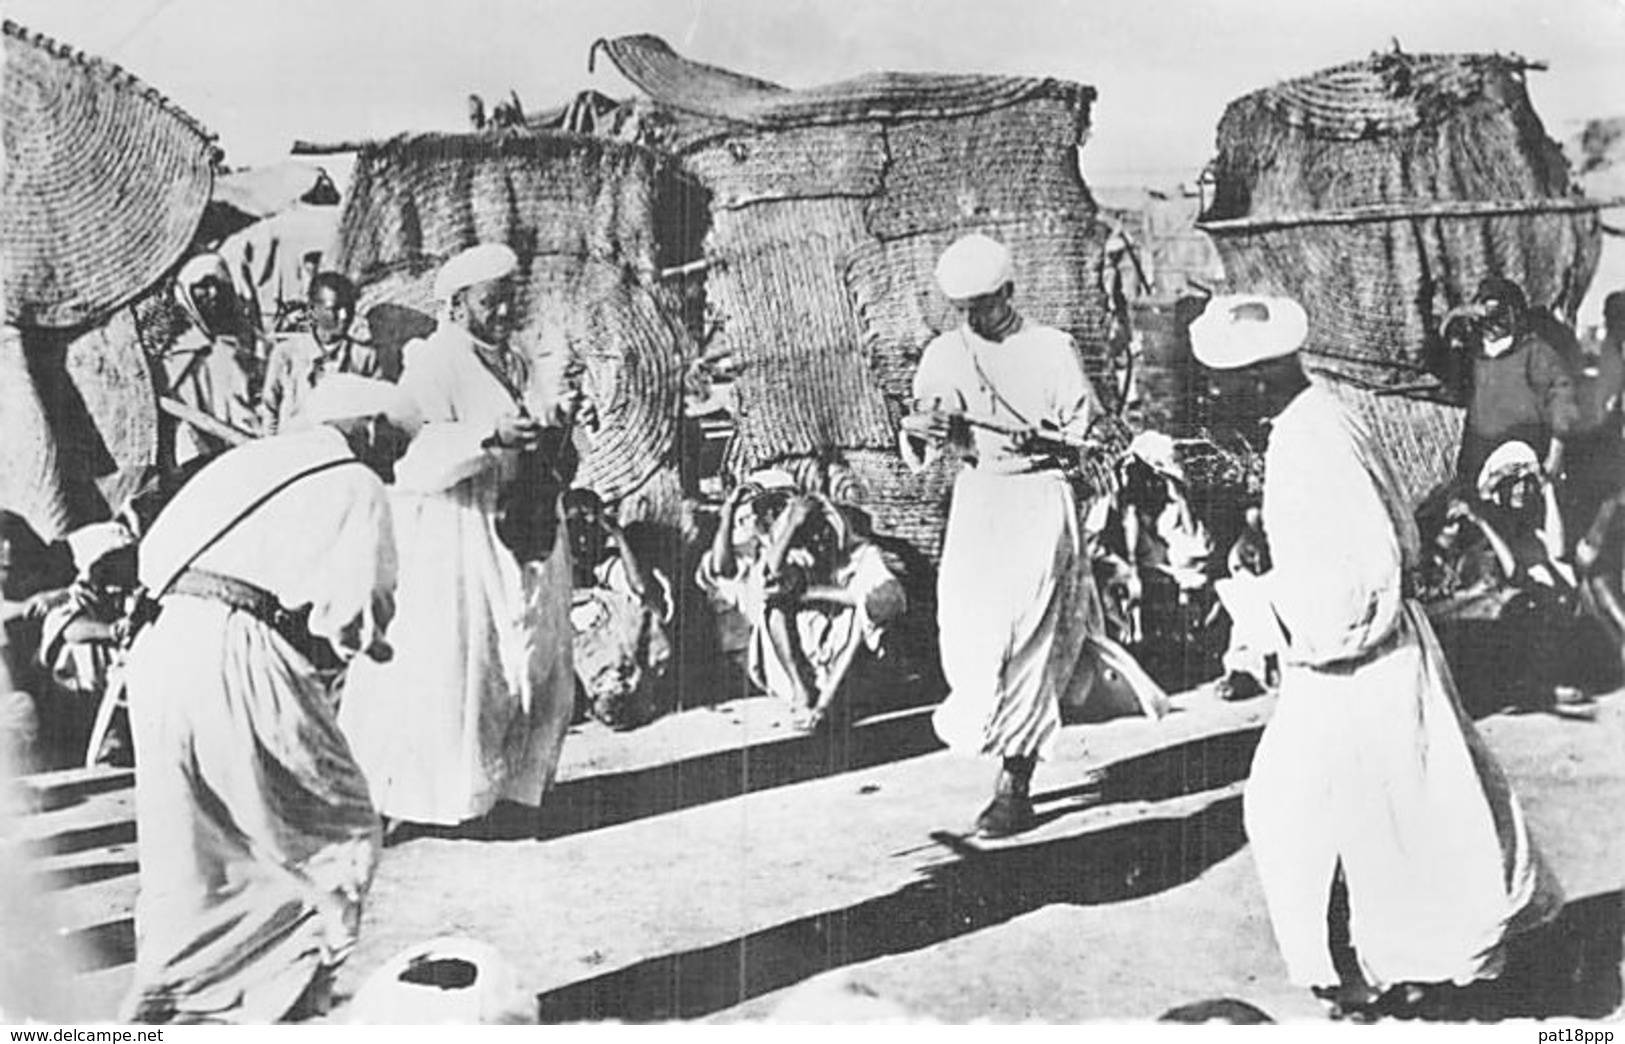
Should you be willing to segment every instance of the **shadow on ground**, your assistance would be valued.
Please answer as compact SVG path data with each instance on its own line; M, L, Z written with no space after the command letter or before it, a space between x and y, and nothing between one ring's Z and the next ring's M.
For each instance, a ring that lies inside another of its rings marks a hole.
M625 771L602 773L561 782L550 791L540 811L519 806L500 806L488 816L453 829L405 827L399 841L425 836L479 840L548 839L652 817L747 794L913 758L942 748L930 724L931 707L925 706L851 723L837 720L832 727L783 739Z
M1151 895L1184 884L1244 845L1240 797L1226 797L1183 817L1152 818L1056 840L978 851L944 834L936 839L956 856L930 870L924 877L887 896L779 925L710 947L654 958L538 996L539 1017L545 1024L609 1019L633 1022L702 1018L838 967L925 948L988 928L1052 904L1103 905ZM1110 766L1099 788L1100 801L1159 800L1212 789L1245 777L1259 730L1255 728L1185 744ZM1076 797L1075 788L1034 795L1040 805Z

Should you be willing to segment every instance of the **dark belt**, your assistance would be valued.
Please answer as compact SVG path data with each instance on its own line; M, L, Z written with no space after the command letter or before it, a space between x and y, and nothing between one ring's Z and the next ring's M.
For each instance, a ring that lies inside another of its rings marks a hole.
M218 601L238 611L244 612L264 623L281 636L297 651L319 668L332 668L342 665L326 641L317 638L308 631L308 618L312 607L308 604L292 609L285 607L273 593L240 579L197 568L189 568L180 573L168 589L167 595L181 595Z

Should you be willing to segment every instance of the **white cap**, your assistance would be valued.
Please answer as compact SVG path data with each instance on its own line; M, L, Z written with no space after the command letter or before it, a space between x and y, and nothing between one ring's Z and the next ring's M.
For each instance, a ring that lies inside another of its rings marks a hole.
M1523 441L1513 440L1501 444L1489 455L1480 471L1477 482L1480 497L1489 497L1498 484L1508 478L1525 474L1539 475L1541 468L1540 462L1533 448Z
M995 292L1013 279L1013 264L1010 251L1006 246L983 234L974 233L959 238L943 252L936 266L935 275L942 292L951 300L967 300Z
M75 530L66 535L65 540L70 550L76 570L83 575L97 562L112 552L134 545L136 541L135 536L125 524L117 520L90 524Z
M434 295L437 300L447 301L460 290L509 275L518 268L518 258L512 249L502 243L484 243L469 248L448 259L439 270L434 283Z
M1224 370L1236 369L1292 354L1302 346L1308 334L1308 318L1302 306L1289 298L1241 294L1213 296L1208 302L1203 312L1191 325L1189 331L1193 354L1198 361L1211 369Z
M297 427L312 427L324 423L383 415L396 425L409 433L414 433L423 422L422 415L409 395L393 383L346 373L337 373L325 377L306 396L297 416Z
M795 479L788 471L777 468L768 468L756 471L747 476L747 481L759 487L762 491L783 490L797 490L799 486Z
M1135 435L1128 447L1128 452L1137 457L1157 472L1180 481L1184 481L1184 473L1178 458L1177 448L1172 437L1160 431L1148 430Z

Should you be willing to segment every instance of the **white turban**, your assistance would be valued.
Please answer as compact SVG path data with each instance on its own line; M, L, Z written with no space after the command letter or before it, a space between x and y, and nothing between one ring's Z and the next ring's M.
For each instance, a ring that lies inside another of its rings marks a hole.
M747 476L747 481L759 487L763 491L786 490L797 491L799 487L794 477L786 470L775 468L769 468L756 471Z
M1213 296L1201 314L1191 325L1189 331L1193 354L1198 361L1211 369L1224 370L1237 369L1291 354L1299 349L1307 338L1308 318L1302 306L1289 298L1243 294ZM1248 314L1256 308L1262 310L1266 317L1260 318Z
M83 577L93 565L111 553L136 544L136 538L126 525L118 520L87 525L67 534L65 540L70 550L76 570Z
M297 427L313 427L320 424L358 418L367 418L382 415L409 434L414 434L423 422L422 415L409 395L393 383L346 373L328 375L309 392L297 415Z
M460 290L509 275L518 268L518 258L512 249L501 243L483 243L467 249L448 259L439 270L434 283L434 295L437 300L447 301Z
M1163 432L1148 430L1135 435L1128 447L1128 452L1159 473L1182 482L1185 478L1179 459L1176 445L1172 437Z
M1496 486L1506 479L1524 475L1538 475L1541 470L1540 462L1533 448L1523 441L1514 440L1502 444L1495 449L1486 460L1477 478L1477 488L1481 497L1487 498L1492 495Z
M936 266L935 273L938 284L945 296L951 300L966 300L996 292L1014 277L1011 253L1007 247L983 234L973 233L958 239L943 252Z

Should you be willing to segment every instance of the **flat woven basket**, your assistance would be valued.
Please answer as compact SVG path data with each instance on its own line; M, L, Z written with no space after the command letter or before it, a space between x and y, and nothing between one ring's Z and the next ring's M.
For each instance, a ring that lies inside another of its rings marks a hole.
M3 260L7 320L18 325L59 328L90 324L155 284L184 255L200 222L212 190L212 136L192 118L119 66L90 57L6 20L3 27L5 65L0 105L6 164L0 211L0 256Z

